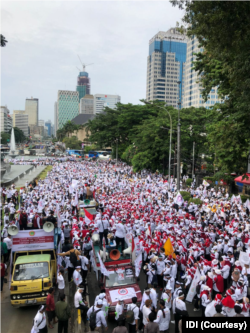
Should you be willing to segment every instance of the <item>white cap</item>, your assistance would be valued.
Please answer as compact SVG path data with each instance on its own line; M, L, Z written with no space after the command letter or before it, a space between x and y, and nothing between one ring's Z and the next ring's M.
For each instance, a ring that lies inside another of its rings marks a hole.
M100 298L97 302L97 305L103 305L103 302Z

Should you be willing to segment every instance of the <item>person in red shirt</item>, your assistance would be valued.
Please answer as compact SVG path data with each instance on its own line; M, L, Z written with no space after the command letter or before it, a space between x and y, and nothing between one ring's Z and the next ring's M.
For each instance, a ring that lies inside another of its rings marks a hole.
M3 287L5 272L7 268L7 265L3 263L0 264L1 274L1 292L3 291Z
M49 290L49 293L46 300L46 311L48 315L49 326L52 330L53 326L51 323L56 324L58 321L55 320L56 315L55 312L55 304L54 295L55 291L53 287L52 286Z

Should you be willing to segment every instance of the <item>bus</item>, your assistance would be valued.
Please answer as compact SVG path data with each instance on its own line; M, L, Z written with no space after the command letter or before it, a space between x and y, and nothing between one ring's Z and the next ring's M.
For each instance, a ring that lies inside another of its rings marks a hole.
M66 151L66 152L69 156L82 157L84 156L84 152L81 150L71 149L71 150L69 149L67 150Z

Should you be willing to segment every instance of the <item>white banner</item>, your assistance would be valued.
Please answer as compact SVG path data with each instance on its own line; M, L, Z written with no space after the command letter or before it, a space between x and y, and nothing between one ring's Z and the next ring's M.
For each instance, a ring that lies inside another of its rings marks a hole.
M13 241L12 250L13 252L18 251L41 250L46 249L54 249L54 231L49 232L45 232L42 228L38 230L29 230L19 231L17 235L13 236L12 237L12 243Z
M191 285L188 293L186 299L186 301L191 303L193 300L193 299L196 294L196 287L198 283L200 280L201 275L199 269L197 268Z
M125 236L125 240L128 246L128 247L132 246L132 234L131 233L127 233Z
M79 181L74 179L72 179L72 184L71 185L73 188L74 190L77 186Z
M175 203L180 206L181 205L184 203L184 200L181 194L180 193L179 191L177 194L177 195L174 200Z
M244 267L245 263L247 265L249 265L250 259L250 254L249 252L245 252L241 251L240 252L239 260L242 266Z
M130 287L131 288L126 288L111 290L109 291L112 304L113 302L117 302L120 297L122 300L131 299L132 297L136 297L136 294L135 289Z
M136 258L134 263L135 265L135 273L136 277L139 277L140 272L142 263L142 254L140 251L140 253Z
M100 264L101 273L106 276L109 276L109 272L104 265L99 253L97 253Z

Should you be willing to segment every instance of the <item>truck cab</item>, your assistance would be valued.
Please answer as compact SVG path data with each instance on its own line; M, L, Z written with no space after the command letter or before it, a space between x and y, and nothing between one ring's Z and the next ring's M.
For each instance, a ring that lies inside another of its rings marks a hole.
M138 279L135 276L134 268L130 265L126 265L118 268L112 266L108 268L109 276L103 276L103 282L105 286L106 299L110 305L108 315L111 318L115 316L115 308L118 301L118 297L122 299L124 303L124 308L126 312L127 305L132 303L132 297L137 297L137 305L140 306L142 300L142 296L140 288L138 283Z
M45 304L48 293L50 287L52 287L56 277L56 259L55 250L49 251L29 251L15 252L13 259L13 267L11 279L10 295L11 305L14 307L21 307L36 304Z

